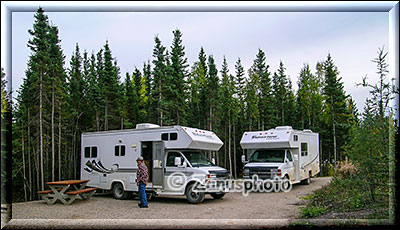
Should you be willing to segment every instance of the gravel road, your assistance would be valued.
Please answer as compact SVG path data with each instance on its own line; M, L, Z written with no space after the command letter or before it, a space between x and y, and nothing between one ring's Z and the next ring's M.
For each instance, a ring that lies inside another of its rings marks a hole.
M329 183L331 179L330 177L313 178L311 185L293 185L291 192L251 193L246 197L239 193L229 193L221 200L214 200L211 196L207 195L203 203L194 205L188 203L184 196L180 197L173 196L167 197L155 197L150 200L148 209L140 209L137 205L139 201L137 199L123 200L117 200L108 195L96 195L88 200L83 200L77 199L70 205L64 205L58 202L53 205L48 205L43 201L37 201L18 203L13 203L12 208L12 220L23 219L293 219L298 218L300 205L304 205L305 201L300 198Z
M136 199L124 200L117 200L109 195L95 195L88 200L77 199L70 206L59 203L48 205L43 201L35 201L12 204L12 219L1 229L138 229L148 228L163 229L167 228L182 229L224 229L228 228L235 229L259 229L288 227L292 222L296 222L299 215L299 206L305 205L306 201L299 199L330 183L331 177L313 178L311 185L294 185L290 192L250 193L246 197L239 193L229 193L221 200L214 200L211 196L207 195L203 203L194 205L188 203L185 197L156 197L149 201L149 209L141 209L136 205L140 202Z

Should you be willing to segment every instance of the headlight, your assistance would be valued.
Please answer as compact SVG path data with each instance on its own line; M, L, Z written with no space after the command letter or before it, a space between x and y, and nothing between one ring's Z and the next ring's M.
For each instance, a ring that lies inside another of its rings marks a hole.
M249 170L250 171L248 168L244 168L246 169L243 169L243 173L248 174L249 174Z
M281 169L271 169L271 173L274 174L278 175L276 176L281 176Z

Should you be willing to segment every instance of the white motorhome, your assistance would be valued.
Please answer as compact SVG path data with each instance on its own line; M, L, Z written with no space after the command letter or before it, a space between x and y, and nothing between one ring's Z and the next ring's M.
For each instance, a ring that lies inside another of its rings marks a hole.
M198 203L204 200L205 192L198 192L194 187L195 182L198 181L203 184L211 180L217 180L229 177L229 171L214 164L215 159L210 160L201 153L202 150L211 151L218 151L224 143L213 132L189 127L175 126L162 127L152 124L137 124L136 129L112 131L88 132L82 134L81 145L82 152L81 157L81 179L90 179L88 185L111 191L116 199L126 199L133 192L137 192L136 176L137 166L136 160L138 156L142 156L149 170L149 181L145 191L150 195L186 195L189 203ZM229 188L222 188L216 192L210 193L215 199L222 198ZM171 185L171 181L177 182L179 186L175 183Z
M301 131L299 130L293 130L291 126L280 126L266 131L260 131L244 132L240 143L243 150L247 152L247 161L245 155L242 156L242 162L245 163L243 170L243 175L244 179L250 179L256 174L261 179L271 179L277 176L282 179L287 178L291 184L302 182L305 184L311 183L311 178L320 172L319 159L319 134L306 129Z

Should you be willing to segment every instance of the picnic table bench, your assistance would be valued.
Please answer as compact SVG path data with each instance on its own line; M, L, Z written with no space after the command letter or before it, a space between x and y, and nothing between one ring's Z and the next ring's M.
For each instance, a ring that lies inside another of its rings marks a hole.
M80 197L83 199L88 199L96 192L97 188L93 188L91 187L85 188L89 180L68 180L64 181L60 181L50 182L45 183L49 186L50 190L44 190L37 193L49 204L54 204L59 199L63 204L68 205L72 203L76 198Z

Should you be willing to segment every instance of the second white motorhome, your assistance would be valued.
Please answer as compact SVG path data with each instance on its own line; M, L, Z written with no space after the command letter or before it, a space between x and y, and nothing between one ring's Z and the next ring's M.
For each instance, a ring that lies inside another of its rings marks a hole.
M247 161L245 155L242 156L242 162L245 163L243 171L243 179L249 179L256 174L261 179L271 179L277 176L282 179L287 178L292 184L302 182L309 185L311 178L320 172L319 161L319 135L309 130L293 130L291 126L279 126L274 129L263 131L244 132L240 143L243 150L247 151Z
M90 179L88 185L111 191L116 199L126 199L130 193L139 191L136 182L136 175L137 167L136 160L138 156L142 156L149 170L149 182L146 188L146 193L157 195L185 195L190 203L198 203L204 200L205 192L199 192L194 188L196 182L206 183L207 181L229 178L229 171L216 165L202 154L201 150L212 151L218 151L224 143L212 132L189 127L175 126L161 127L155 124L137 124L136 129L85 133L82 134L81 179ZM210 193L215 199L222 198L229 189L225 187L218 191Z

